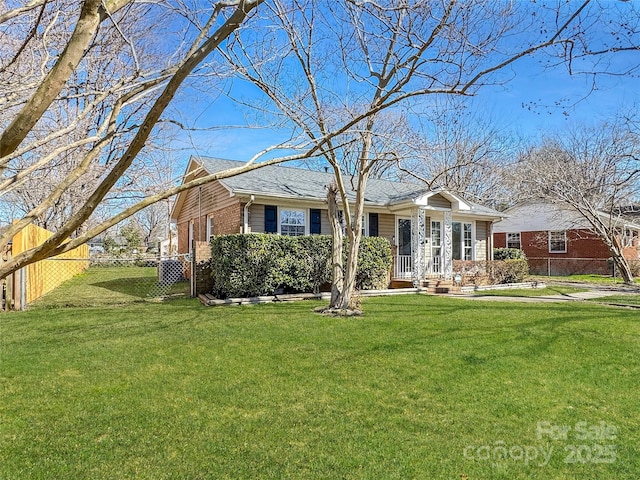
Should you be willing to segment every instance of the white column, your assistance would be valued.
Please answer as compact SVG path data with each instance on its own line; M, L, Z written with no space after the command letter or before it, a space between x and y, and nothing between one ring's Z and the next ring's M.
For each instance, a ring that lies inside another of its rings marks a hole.
M452 215L451 211L445 211L444 214L443 237L443 263L444 263L442 271L443 271L445 280L451 280L453 276L452 242Z
M414 286L418 287L424 278L425 277L426 263L425 249L426 245L426 240L425 236L426 232L425 219L425 211L420 208L416 208L412 213L412 219L411 224L412 230L411 234L412 248L412 259L413 263L412 274L412 279Z

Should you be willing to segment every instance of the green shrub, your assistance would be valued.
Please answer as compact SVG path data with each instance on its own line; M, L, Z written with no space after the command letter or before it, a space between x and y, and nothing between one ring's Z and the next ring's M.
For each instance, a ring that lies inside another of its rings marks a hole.
M392 263L392 256L390 244L386 238L380 237L362 237L359 249L358 260L358 268L356 276L356 282L357 288L362 290L371 289L382 289L387 287L389 283L390 268Z
M214 236L211 241L212 261L213 293L220 298L271 295L277 292L318 292L321 286L331 281L331 269L330 260L332 240L330 236L310 236L296 237L262 234ZM361 242L359 253L359 266L356 278L357 289L368 289L383 288L387 286L391 260L391 249L388 241L384 238L364 237Z
M529 273L529 270L527 261L522 259L517 259L513 260L495 260L491 262L489 266L491 281L494 284L518 283L522 282Z
M526 256L523 250L519 249L511 248L495 248L493 252L494 254L494 260L520 260L518 259L526 260Z
M637 278L640 277L640 260L630 260L629 263L630 268L633 276Z

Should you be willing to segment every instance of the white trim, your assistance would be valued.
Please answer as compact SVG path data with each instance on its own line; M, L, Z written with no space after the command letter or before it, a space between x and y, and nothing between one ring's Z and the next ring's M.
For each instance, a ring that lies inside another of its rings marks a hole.
M400 246L399 243L399 220L408 220L411 222L413 221L411 217L396 215L395 218L395 246L397 247L398 251L397 250L397 255L401 255L399 251ZM412 241L411 237L409 241L409 246L412 250L411 255L413 254ZM410 236L411 234L411 229L410 231Z
M466 202L461 198L454 194L446 190L436 190L425 193L417 197L412 199L413 203L418 206L434 209L440 209L437 207L430 207L428 204L428 199L433 196L440 195L446 199L451 203L451 211L471 211L472 209L471 205Z
M431 218L429 226L430 230L429 241L430 248L429 249L429 274L442 274L442 266L444 262L443 229L443 220ZM436 245L433 241L434 223L439 223L439 243ZM434 252L435 248L439 249L439 255L435 256ZM438 258L438 260L434 259Z
M214 234L213 232L214 230L214 220L213 216L209 215L206 215L206 241L209 242L211 238Z
M550 230L547 232L548 238L548 252L551 253L567 253L567 239L566 230ZM564 250L551 250L551 236L552 232L554 233L561 232L563 233L564 239Z
M521 232L507 232L506 235L506 240L505 240L507 249L508 248L513 248L522 249L522 237ZM509 235L517 235L518 237L518 247L510 247L509 244Z
M282 212L287 211L298 212L302 212L304 217L304 232L302 236L309 235L310 227L309 223L310 215L309 208L278 207L277 208L277 233L282 235Z
M465 234L464 225L471 225L471 259L466 261L474 261L476 257L475 246L475 221L455 219L452 219L451 225L452 223L451 252L451 256L452 260L458 260L454 258L453 255L454 254L453 249L454 238L453 231L453 224L460 224L460 234L459 238L461 251L460 252L461 256L460 260L465 260L465 251L467 247L465 244L464 232Z

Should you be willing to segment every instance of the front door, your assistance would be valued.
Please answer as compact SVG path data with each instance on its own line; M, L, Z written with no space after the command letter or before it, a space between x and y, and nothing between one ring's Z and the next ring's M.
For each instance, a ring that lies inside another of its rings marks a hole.
M398 255L408 255L410 256L412 252L411 247L411 219L399 218L398 221Z
M396 277L401 278L410 277L412 270L412 251L411 232L412 228L411 223L411 219L407 218L398 218L397 223L397 247L396 270Z

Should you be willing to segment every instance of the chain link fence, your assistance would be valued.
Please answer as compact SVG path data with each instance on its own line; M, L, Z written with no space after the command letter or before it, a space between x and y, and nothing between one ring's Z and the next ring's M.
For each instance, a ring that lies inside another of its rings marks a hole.
M54 258L45 260L48 264L46 280L55 282L57 276L65 279L54 289L32 301L27 302L25 292L29 291L30 283L44 281L41 277L28 276L22 271L18 271L9 279L3 281L3 309L75 307L117 305L139 302L164 300L174 298L189 297L191 292L192 263L189 255L180 255L166 258L148 257L123 258L99 255L90 258L65 259L65 263ZM83 266L82 272L69 279L67 273L71 261Z

